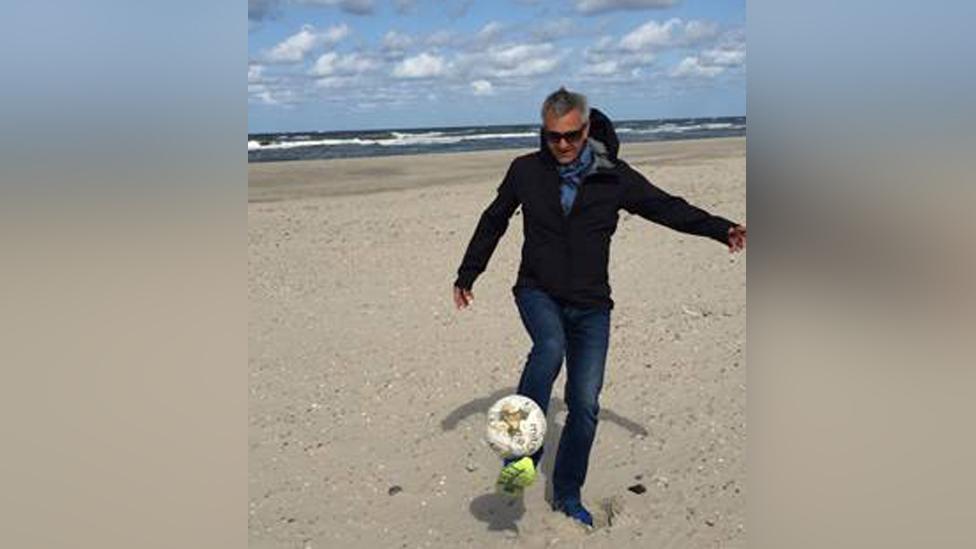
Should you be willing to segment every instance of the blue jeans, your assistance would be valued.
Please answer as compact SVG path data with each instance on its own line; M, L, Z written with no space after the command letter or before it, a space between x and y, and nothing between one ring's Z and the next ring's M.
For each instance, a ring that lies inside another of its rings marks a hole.
M586 476L590 452L595 436L599 410L599 394L602 388L609 338L610 308L576 308L557 301L541 290L530 288L519 288L516 292L516 302L522 321L532 340L533 344L522 373L517 392L534 400L543 410L547 412L552 387L565 357L567 368L564 397L568 413L558 446L553 474L553 506L580 500L580 492ZM532 457L535 464L539 465L544 449L540 448Z

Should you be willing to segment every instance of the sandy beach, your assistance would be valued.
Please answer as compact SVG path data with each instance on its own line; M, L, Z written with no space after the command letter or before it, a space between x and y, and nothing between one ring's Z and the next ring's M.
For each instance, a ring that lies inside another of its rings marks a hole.
M481 211L492 199L510 161L527 150L249 164L249 542L256 548L395 547L745 547L746 259L707 239L684 235L622 212L612 251L610 271L615 307L599 425L583 496L599 527L589 534L547 506L555 444L565 417L562 373L554 386L546 456L539 481L514 502L492 492L501 461L481 442L486 410L497 398L513 392L530 345L511 296L522 238L521 215L515 214L487 269L474 286L475 303L468 310L456 311L450 298L455 272ZM692 141L624 144L619 155L660 187L714 213L746 223L746 138L724 138Z

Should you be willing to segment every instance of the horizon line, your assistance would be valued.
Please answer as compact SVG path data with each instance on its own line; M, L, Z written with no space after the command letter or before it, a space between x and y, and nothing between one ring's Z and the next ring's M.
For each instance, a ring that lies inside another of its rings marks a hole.
M503 123L456 125L439 125L404 127L369 127L353 129L313 130L258 131L247 130L248 136L260 134L328 133L343 132L417 130L422 129L445 129L502 126L526 126L538 124L535 122L522 122L520 123ZM663 121L681 119L731 118L739 117L744 118L748 115L744 113L736 115L694 116L690 117L686 116L661 117L657 118L620 118L613 121L615 125L619 123L645 121Z

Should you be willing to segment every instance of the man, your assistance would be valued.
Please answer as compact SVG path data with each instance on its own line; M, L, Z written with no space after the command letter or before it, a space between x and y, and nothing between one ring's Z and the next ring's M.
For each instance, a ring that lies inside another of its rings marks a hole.
M565 357L567 375L564 398L569 411L557 450L553 475L553 508L592 528L592 516L582 504L581 492L595 435L609 338L610 312L613 307L607 273L610 243L620 208L681 232L713 238L728 245L731 253L745 248L746 228L710 214L660 190L617 157L619 143L610 121L597 110L588 108L585 96L561 88L545 99L542 110L541 150L513 160L496 196L482 215L462 261L452 293L458 310L469 306L473 300L472 285L485 268L515 209L522 205L524 236L520 268L513 291L520 317L533 342L519 382L518 393L533 399L546 412L552 387ZM543 449L532 455L505 461L497 483L501 491L517 496L534 481Z

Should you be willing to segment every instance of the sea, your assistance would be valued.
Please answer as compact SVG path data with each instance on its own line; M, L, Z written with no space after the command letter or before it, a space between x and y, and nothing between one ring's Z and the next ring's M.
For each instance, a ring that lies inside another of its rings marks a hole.
M265 133L248 133L248 162L260 162L457 152L516 148L534 148L539 146L539 124L453 127L407 128L377 130ZM622 143L710 138L746 135L746 116L614 121L615 129Z

